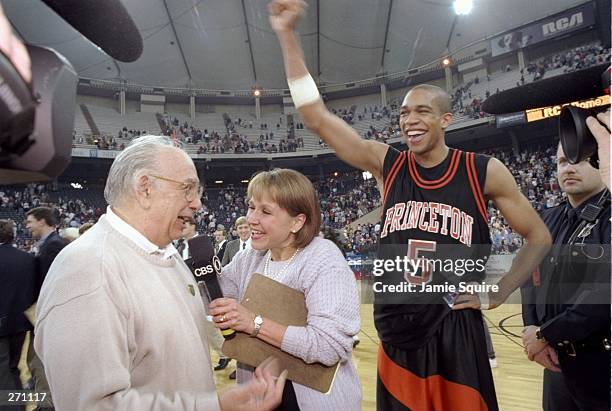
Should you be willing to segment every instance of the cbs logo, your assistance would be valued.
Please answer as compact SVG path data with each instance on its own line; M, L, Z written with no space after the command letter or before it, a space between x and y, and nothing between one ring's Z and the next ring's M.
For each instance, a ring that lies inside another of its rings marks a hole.
M221 272L221 268L222 268L220 259L216 256L214 256L211 264L205 266L199 267L194 270L194 274L196 277L200 277L205 275L214 273L218 274Z

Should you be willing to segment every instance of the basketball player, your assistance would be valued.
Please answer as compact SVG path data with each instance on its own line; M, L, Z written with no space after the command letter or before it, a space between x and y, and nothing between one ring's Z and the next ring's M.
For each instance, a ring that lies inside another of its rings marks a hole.
M451 262L486 259L490 242L486 201L493 201L514 230L524 237L530 245L519 252L509 273L498 284L500 292L463 295L457 299L454 293L436 293L394 296L375 294L375 322L381 342L378 358L377 406L379 410L455 410L498 410L493 381L488 361L481 314L477 309L495 308L527 279L546 251L551 241L548 230L520 191L508 169L496 159L451 149L445 145L445 130L452 121L450 96L443 90L431 85L416 86L405 96L400 113L400 122L409 150L403 152L380 142L364 140L350 126L327 110L305 65L301 48L294 30L305 3L299 0L275 0L269 4L270 21L282 48L287 77L293 100L307 127L317 133L336 153L340 159L357 168L369 171L376 177L383 202L383 217L379 258L392 259L396 257L444 254L452 255ZM403 281L428 285L450 280L459 273L426 270L386 272L381 278L384 283L399 284ZM460 273L467 281L481 281L485 275L484 270Z

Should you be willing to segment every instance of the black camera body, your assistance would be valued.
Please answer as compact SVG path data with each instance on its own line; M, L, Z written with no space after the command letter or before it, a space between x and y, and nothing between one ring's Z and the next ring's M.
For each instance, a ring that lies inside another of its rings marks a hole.
M14 184L35 181L48 181L60 175L70 162L78 77L72 65L61 55L52 49L35 46L27 46L31 61L32 73L32 82L31 86L24 81L8 58L0 54L0 184Z
M587 159L593 167L598 168L597 142L592 134L586 124L586 119L590 116L597 116L597 111L590 109L586 109L574 106L568 105L562 108L559 120L559 135L563 150L568 160L571 164L575 164ZM602 92L609 95L610 91L610 66L601 75Z

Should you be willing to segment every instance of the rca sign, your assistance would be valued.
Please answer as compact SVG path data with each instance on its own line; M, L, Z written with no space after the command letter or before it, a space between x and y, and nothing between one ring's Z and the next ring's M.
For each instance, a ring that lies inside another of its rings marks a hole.
M543 35L546 36L554 35L560 32L582 25L584 22L584 20L582 12L578 12L568 17L563 17L556 20L552 22L547 23L542 26Z

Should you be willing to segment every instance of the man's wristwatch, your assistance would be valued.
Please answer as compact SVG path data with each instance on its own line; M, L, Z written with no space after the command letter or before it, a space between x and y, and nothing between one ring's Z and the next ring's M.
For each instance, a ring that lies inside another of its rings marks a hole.
M535 335L537 340L541 342L546 342L545 338L544 337L541 332L540 328L539 326L536 330Z
M254 327L253 331L250 336L251 337L256 337L258 334L260 330L263 323L263 319L260 314L256 314L253 321Z

